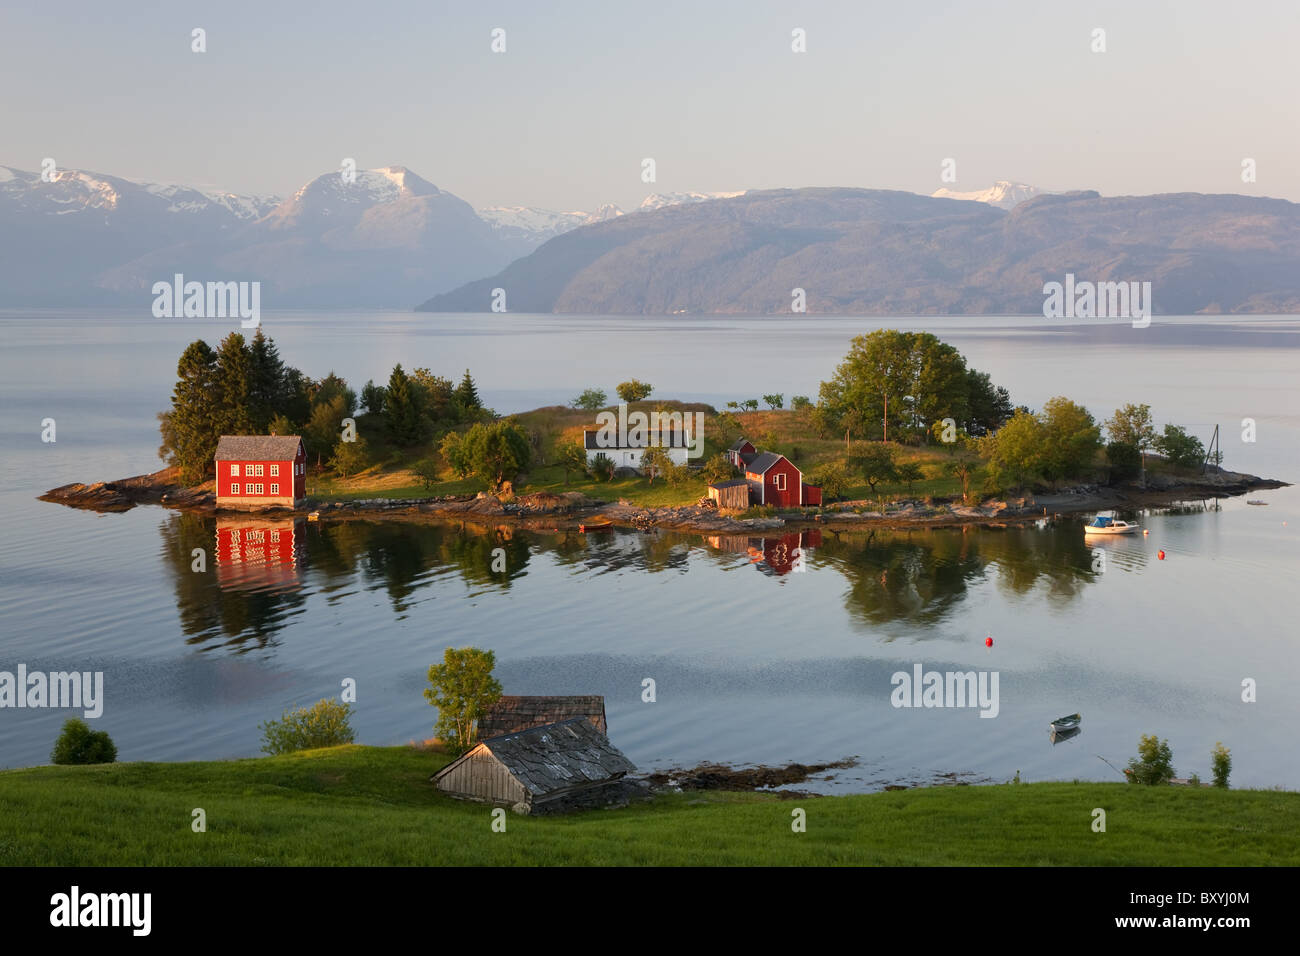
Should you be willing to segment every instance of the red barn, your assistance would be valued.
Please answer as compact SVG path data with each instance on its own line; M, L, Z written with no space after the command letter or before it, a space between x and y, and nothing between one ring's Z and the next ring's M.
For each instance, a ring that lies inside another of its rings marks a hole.
M745 477L750 487L750 504L773 506L781 508L797 507L803 504L803 485L801 471L784 456L771 452L763 452L753 457L745 466Z
M221 436L216 453L216 494L218 508L252 508L272 506L297 507L305 498L305 448L299 436Z
M757 448L746 439L740 438L728 448L726 453L733 466L740 468L757 456Z

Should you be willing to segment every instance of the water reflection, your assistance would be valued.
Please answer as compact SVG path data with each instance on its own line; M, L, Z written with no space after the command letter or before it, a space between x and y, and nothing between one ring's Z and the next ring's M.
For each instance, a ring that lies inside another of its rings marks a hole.
M1141 541L1085 544L1081 521L1048 522L1000 529L886 530L835 533L812 530L762 535L697 535L616 530L599 533L546 535L490 525L350 520L317 523L244 517L219 520L178 513L162 523L163 549L172 572L181 628L191 643L220 642L244 650L266 646L316 592L333 605L359 590L382 592L399 620L440 581L457 580L471 598L490 593L506 596L536 561L582 579L622 572L657 574L744 568L738 554L763 575L778 582L795 572L838 573L848 582L843 598L852 618L873 627L898 622L922 626L939 624L961 607L972 587L988 581L1017 598L1039 588L1046 600L1061 605L1074 601L1107 567L1131 568L1146 563ZM209 548L216 541L213 574L192 570L193 549Z

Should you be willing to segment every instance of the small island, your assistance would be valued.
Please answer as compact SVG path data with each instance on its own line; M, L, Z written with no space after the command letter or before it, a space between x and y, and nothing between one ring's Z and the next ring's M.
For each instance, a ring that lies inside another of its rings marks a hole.
M589 386L568 403L501 417L484 406L468 369L457 384L424 368L394 368L385 387L368 381L359 395L334 371L318 381L283 363L273 342L259 331L250 343L234 332L214 350L201 340L191 344L180 359L171 408L159 414L165 468L147 475L53 488L41 499L102 512L124 511L144 503L211 513L231 511L406 520L474 519L544 531L573 531L615 526L709 532L811 527L831 529L997 524L1103 510L1134 510L1285 486L1285 482L1227 470L1200 438L1172 423L1157 431L1149 405L1127 403L1100 424L1090 411L1065 397L1051 398L1040 411L1013 405L1009 392L966 364L960 352L929 334L882 330L858 337L816 398L778 393L728 402L726 408L651 398L654 386L634 380L617 385L617 408L603 389ZM286 492L237 501L218 491L215 471L222 441L300 442L300 461L285 467ZM695 423L697 427L602 442L598 422L618 414L626 419Z

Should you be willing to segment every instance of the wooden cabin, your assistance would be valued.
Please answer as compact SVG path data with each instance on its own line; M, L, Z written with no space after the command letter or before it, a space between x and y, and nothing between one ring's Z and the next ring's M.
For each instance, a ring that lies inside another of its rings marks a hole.
M738 439L727 449L726 454L732 465L738 468L743 468L758 452L757 447L743 437Z
M510 805L519 812L536 813L557 809L565 803L596 796L599 791L616 789L625 775L636 767L586 718L579 717L485 740L438 772L433 779L440 790L456 798Z
M602 695L526 696L503 695L478 722L478 740L520 732L534 727L561 722L573 718L587 718L600 733L608 733L604 701Z
M780 508L796 507L802 504L802 472L784 456L771 452L762 452L744 466L752 504L772 506Z
M743 511L749 507L749 484L744 478L709 484L707 493L709 498L716 501L719 511L726 510Z

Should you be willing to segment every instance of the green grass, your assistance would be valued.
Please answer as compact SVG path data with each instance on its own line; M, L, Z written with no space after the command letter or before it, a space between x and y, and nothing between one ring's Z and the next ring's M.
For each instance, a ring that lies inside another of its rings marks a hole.
M490 807L456 801L437 793L427 779L448 758L406 747L345 746L287 756L224 762L130 763L90 767L41 767L0 773L0 865L521 865L864 864L899 865L1300 865L1300 795L1287 792L1141 787L1119 783L1059 783L931 788L855 796L783 799L764 794L679 794L659 796L649 804L549 818L526 818L508 812L506 833L492 833ZM791 832L791 811L798 806L807 812L807 833ZM207 813L207 833L191 832L191 811L201 806ZM1107 833L1091 832L1094 807L1107 810Z
M418 461L438 457L433 442L406 450L390 445L383 436L383 424L377 417L365 415L359 417L358 429L369 437L372 465L348 480L316 469L313 460L307 484L308 498L320 502L377 498L401 499L470 494L485 490L485 484L476 480L455 479L444 469L444 479L426 488L411 470ZM569 473L554 464L534 464L517 493L577 491L602 501L625 500L642 507L667 507L693 504L708 491L704 479L693 479L674 486L659 478L652 482L643 477L620 478L609 482L597 481L584 474ZM744 435L764 449L788 455L808 478L824 463L841 459L845 452L843 439L817 437L807 414L784 410L737 413ZM880 484L873 495L865 483L850 485L843 498L850 500L908 497L947 497L960 494L960 481L942 472L953 452L937 446L897 446L898 462L918 462L927 474L909 487L903 482ZM542 461L553 461L556 442L565 439L580 440L583 426L593 424L597 414L553 405L510 417L536 437ZM704 460L719 454L725 446L707 406L667 401L666 406L686 412L706 411ZM659 402L634 403L632 408L652 412ZM983 476L981 471L972 482L972 488L978 488Z

